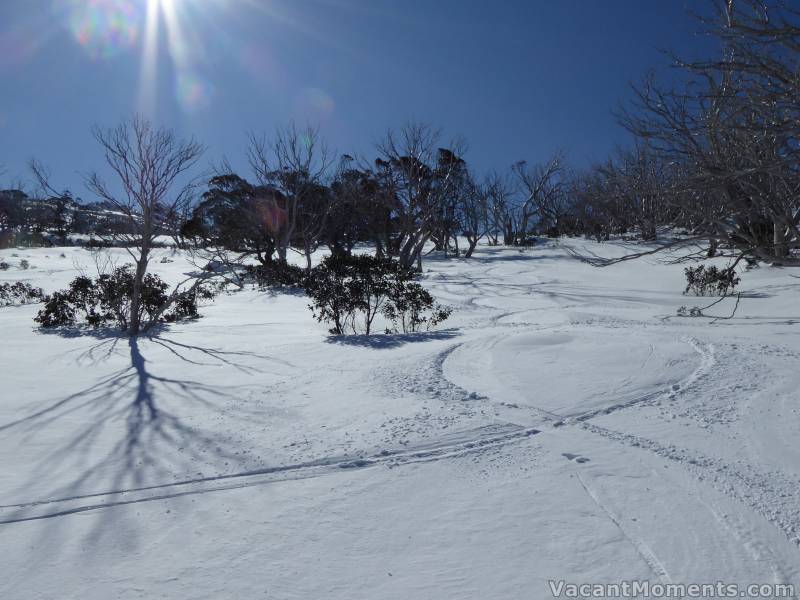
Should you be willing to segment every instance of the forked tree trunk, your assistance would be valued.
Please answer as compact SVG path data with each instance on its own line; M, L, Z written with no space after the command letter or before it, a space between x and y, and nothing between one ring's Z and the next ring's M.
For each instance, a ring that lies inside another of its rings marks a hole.
M136 272L134 277L132 294L131 299L131 309L129 331L130 335L134 336L138 335L141 329L141 321L140 317L141 309L141 302L143 283L144 278L146 274L149 254L149 247L143 247L139 260L136 263Z
M776 258L780 259L784 258L789 254L786 236L786 230L783 224L776 220L773 225L774 233L773 232L774 248L774 253Z
M476 247L478 242L477 238L468 237L469 246L464 255L465 258L470 258L472 255Z

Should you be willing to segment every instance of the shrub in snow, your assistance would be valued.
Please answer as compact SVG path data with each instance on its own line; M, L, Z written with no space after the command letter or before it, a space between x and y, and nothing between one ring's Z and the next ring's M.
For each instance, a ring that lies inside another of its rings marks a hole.
M38 303L43 301L44 295L43 290L22 282L0 284L0 306L6 306Z
M85 243L84 248L88 250L94 250L104 248L108 248L113 245L105 241L94 238L91 238Z
M86 323L94 327L115 324L125 331L131 319L131 300L134 282L134 274L130 266L126 265L100 275L95 279L85 276L78 277L72 281L68 289L56 292L44 298L45 305L34 320L46 328ZM141 292L140 318L142 322L172 322L184 319L198 318L197 303L199 299L210 299L214 294L201 286L176 295L169 310L164 310L172 298L167 292L170 287L155 274L146 274Z
M428 330L447 319L452 312L452 308L436 304L432 294L419 284L414 282L401 282L391 290L389 301L384 305L383 313L393 324L394 329L386 332L400 332L406 333L419 331L423 326Z
M273 261L257 265L248 265L245 269L245 279L249 280L263 289L284 287L291 288L301 288L305 287L306 279L306 271L301 268L282 261Z
M31 266L28 260L24 259L20 261L20 268L23 270L28 270Z
M9 270L11 265L9 263L2 261L0 261L0 270L6 271L4 270Z
M697 267L690 267L685 269L685 275L687 280L687 284L684 294L692 294L697 296L726 295L732 292L736 286L740 283L740 279L736 274L733 268L719 269L715 266L706 267L704 264Z
M415 331L423 324L431 326L446 319L450 309L434 306L433 297L421 286L413 281L414 271L391 259L368 256L332 255L311 271L306 280L306 291L313 301L310 307L318 321L332 324L331 333L340 335L362 333L370 335L375 317L381 313L404 331Z

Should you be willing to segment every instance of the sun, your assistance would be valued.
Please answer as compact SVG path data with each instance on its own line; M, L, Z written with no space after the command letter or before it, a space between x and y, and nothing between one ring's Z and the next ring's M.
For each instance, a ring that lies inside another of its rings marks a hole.
M220 26L220 18L224 15L231 19L262 18L269 27L295 30L300 34L315 38L320 37L302 19L278 3L267 0L48 0L53 3L55 22L66 26L79 46L96 62L109 61L132 54L138 57L139 78L134 92L138 111L150 117L157 117L157 111L170 109L165 92L170 92L181 110L188 113L202 110L212 104L215 94L215 87L211 78L222 55L235 61L246 69L252 69L253 57L266 53L252 49L270 47L264 40L241 40ZM255 76L263 77L263 69Z
M192 15L188 9L197 9L200 3L193 3L182 0L146 0L147 4L144 25L139 93L139 108L143 113L154 114L157 103L157 71L162 60L169 60L173 74L173 89L177 101L184 111L190 112L209 106L213 93L213 87L202 75L203 46L197 36L190 22Z

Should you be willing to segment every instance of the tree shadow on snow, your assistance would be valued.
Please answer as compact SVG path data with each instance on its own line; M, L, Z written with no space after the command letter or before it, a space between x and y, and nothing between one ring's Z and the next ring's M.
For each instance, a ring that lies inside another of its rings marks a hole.
M354 335L332 335L325 339L327 343L345 346L361 347L377 349L389 349L401 347L408 344L452 339L461 333L454 329L446 330L421 332L398 334Z
M249 352L228 351L183 343L157 336L136 338L99 330L94 335L101 341L78 356L78 362L96 364L123 351L130 364L115 371L90 386L51 403L26 416L0 426L0 436L19 435L21 444L30 444L47 430L55 439L48 444L48 453L28 474L28 482L20 488L28 488L53 478L53 473L75 473L43 498L29 498L27 504L0 506L4 522L27 519L30 504L86 498L89 504L93 495L106 494L217 474L223 470L253 468L245 459L248 455L230 435L214 434L195 422L195 412L210 415L205 422L227 414L237 420L252 421L257 415L240 402L246 385L219 385L154 371L141 346L146 344L148 356L155 348L163 348L186 363L195 366L231 367L246 375L262 371L258 368L244 364L242 358L294 368L289 362ZM110 510L100 513L90 535L94 538L114 530L120 524ZM47 527L47 547L53 547L60 519L51 519L52 527ZM71 330L60 335L76 334Z
M423 256L423 266L427 263L435 263L450 264L454 262L460 262L464 264L488 264L519 261L534 262L547 260L574 261L574 257L562 251L558 251L557 241L548 240L529 246L479 246L469 258L463 256L445 256L443 252L434 252ZM542 252L546 249L555 251Z

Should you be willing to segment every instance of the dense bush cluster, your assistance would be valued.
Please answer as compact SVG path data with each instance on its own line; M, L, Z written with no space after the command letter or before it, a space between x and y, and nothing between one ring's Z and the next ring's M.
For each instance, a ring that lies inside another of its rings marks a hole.
M306 290L312 301L310 307L318 321L332 324L331 333L341 335L362 333L368 335L372 332L375 318L381 314L393 325L387 331L417 332L422 326L429 328L445 320L450 314L450 309L436 305L432 296L419 284L413 281L415 272L392 259L362 255L331 255L312 270L306 281Z
M272 261L264 264L246 266L244 272L245 279L251 281L261 289L282 288L304 288L307 274L306 271L298 267L282 261Z
M684 294L690 294L698 296L711 296L715 295L722 296L730 294L740 282L740 278L736 274L734 268L726 268L720 269L715 266L706 267L704 264L697 267L690 267L685 269L685 274L687 282Z
M32 304L42 302L44 298L44 293L42 289L34 287L29 284L22 282L17 282L13 283L8 283L0 284L0 307L7 306L25 304Z
M115 325L123 330L127 329L132 317L131 309L135 274L130 266L126 265L94 278L81 276L74 279L66 290L58 291L44 298L44 306L35 319L44 328L73 325L84 323L94 327ZM162 321L169 322L198 317L197 304L199 299L210 299L214 295L201 286L172 296L168 294L169 286L156 275L148 274L143 278L139 319L151 323Z

